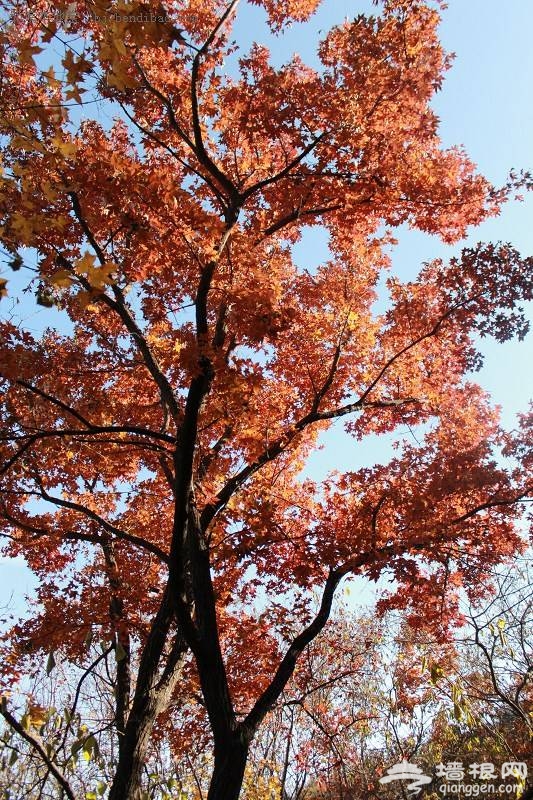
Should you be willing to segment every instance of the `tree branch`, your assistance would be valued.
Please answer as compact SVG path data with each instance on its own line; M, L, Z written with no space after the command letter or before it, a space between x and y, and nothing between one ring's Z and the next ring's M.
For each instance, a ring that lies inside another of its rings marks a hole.
M322 630L328 621L335 591L340 581L347 572L330 569L325 585L319 610L312 622L293 641L281 662L271 682L256 702L254 706L242 723L243 730L250 736L254 734L262 720L278 699L294 671L298 659L305 648Z
M344 204L338 203L333 205L313 208L309 209L296 209L269 226L264 230L262 236L254 242L256 246L262 242L271 235L293 222L301 218L320 216L329 212L338 210L342 208Z
M167 406L175 421L179 415L178 403L171 386L149 347L145 337L127 306L121 289L113 284L112 289L114 296L114 300L103 291L98 298L116 312L132 337L143 357L144 363L159 389L162 400ZM105 264L108 260L93 234L83 213L77 192L71 191L67 193L71 199L75 215L86 237L93 248L101 265Z
M22 379L16 379L15 383L57 406L68 414L72 416L88 428L94 427L84 416L61 400L53 396L36 386Z
M261 180L243 192L243 199L246 199L257 192L276 182L281 180L285 177L299 164L305 159L325 136L325 131L317 136L293 159L281 170L271 177Z
M223 488L218 492L216 501L206 505L201 515L202 528L205 532L214 517L227 503L237 489L266 464L272 461L285 451L298 435L309 425L318 421L338 418L363 409L367 407L380 408L396 408L409 403L420 402L415 398L407 398L403 400L385 400L363 403L359 400L355 402L330 411L317 412L311 412L295 423L292 428L265 449L261 455L253 463L248 465L227 482Z
M237 7L239 0L233 0L230 4L207 39L194 57L191 73L191 103L195 150L197 156L200 162L218 182L228 194L228 198L231 206L236 207L242 199L237 189L229 178L224 174L207 153L203 140L199 109L198 89L199 79L199 70L202 57L206 55L210 47L224 24Z
M5 708L4 703L0 707L0 713L13 730L14 730L35 750L46 765L48 770L54 777L64 793L69 800L77 800L70 785L65 776L47 754L45 749L39 740L23 727L19 721Z
M368 408L397 408L409 404L421 402L418 398L411 397L399 399L383 399L372 401L366 399L392 365L403 355L426 339L436 335L446 320L460 308L475 300L480 295L476 295L455 304L442 314L430 330L422 334L395 353L392 357L388 359L375 378L356 401L332 410L320 412L312 409L309 413L293 424L291 428L264 451L253 463L246 466L236 475L227 482L217 495L217 500L213 503L209 503L204 509L201 515L202 528L204 532L214 517L227 503L235 491L249 478L257 472L260 468L274 459L287 449L298 434L308 425L318 421L338 418Z
M139 131L156 143L165 150L186 170L195 175L207 184L213 193L223 209L225 209L224 197L215 184L211 181L209 177L196 169L188 162L181 158L178 153L161 139L152 131L139 123L134 116L130 114L124 105L120 104L124 113ZM192 148L192 143L187 136L185 140Z
M167 555L156 545L142 538L118 528L95 512L79 503L62 499L49 494L44 488L41 482L36 477L36 482L39 488L39 492L35 492L34 494L54 505L70 509L86 516L96 522L107 532L119 539L129 542L155 555L164 563L168 563L169 559Z
M115 433L125 432L149 437L166 442L171 444L175 444L175 438L165 433L140 426L99 426L92 423L83 415L60 399L53 396L33 384L23 380L18 379L14 382L19 385L55 405L82 423L89 431L93 432L102 433L106 432Z

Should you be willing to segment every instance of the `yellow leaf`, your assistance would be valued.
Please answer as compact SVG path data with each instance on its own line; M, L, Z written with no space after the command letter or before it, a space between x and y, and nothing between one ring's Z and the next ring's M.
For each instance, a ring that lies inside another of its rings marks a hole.
M69 224L70 220L66 215L60 215L55 217L49 221L50 226L57 230L62 230Z
M45 153L46 151L45 149L39 141L35 139L28 139L22 136L17 134L12 137L11 142L11 146L16 149L20 149L26 152L31 152L35 151Z
M82 103L82 99L81 92L87 91L77 86L73 86L72 88L68 89L65 96L67 101L70 100L74 100L78 103Z
M76 296L77 301L81 307L81 308L86 309L91 302L92 298L91 293L83 290L78 292Z
M120 55L124 56L128 56L128 51L124 43L123 38L123 33L119 31L117 35L113 36L112 42L113 46Z
M93 70L94 64L86 59L83 55L78 58L73 54L69 49L62 60L62 65L67 72L66 81L78 90L76 85L80 79L84 74L89 73ZM84 89L80 88L79 91L85 91Z
M36 728L40 728L46 721L46 709L38 704L33 704L29 706L27 713L30 725Z
M350 311L348 315L347 322L347 327L349 330L353 330L356 326L359 318L359 314L355 312L351 311Z
M90 253L86 251L81 258L77 260L74 264L75 271L79 274L87 276L94 268L95 256Z
M60 137L56 136L51 141L57 151L67 159L72 159L76 155L77 149L77 145L75 142L63 141Z
M42 189L43 193L47 200L52 202L54 201L59 197L57 192L49 181L45 181L42 185Z
M70 272L65 269L61 269L52 275L50 279L50 283L55 286L59 288L68 288L74 281L74 279Z
M28 171L28 167L25 166L19 163L15 163L12 167L12 171L15 176L20 177L22 176Z
M86 274L92 288L97 289L102 289L107 285L113 283L112 273L116 270L116 264L112 262L107 262L100 266L93 266L88 268Z
M107 80L108 85L122 90L126 88L135 88L137 85L136 81L122 69L117 69L115 65L112 72L108 73Z
M28 245L32 242L33 234L33 227L30 220L20 214L16 213L11 218L10 223L13 230L17 235L21 243Z
M78 292L76 296L76 300L82 309L90 311L94 311L97 310L97 306L93 302L95 298L94 297L92 292L83 290Z

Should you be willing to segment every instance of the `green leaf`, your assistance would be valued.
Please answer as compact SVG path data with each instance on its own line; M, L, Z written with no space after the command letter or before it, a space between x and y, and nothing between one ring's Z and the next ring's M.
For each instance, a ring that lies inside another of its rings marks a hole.
M47 661L46 666L46 672L47 676L49 676L56 665L56 663L53 651L50 651Z
M92 734L86 738L82 745L84 759L88 762L93 758L97 758L99 754L99 747L96 739Z
M91 735L87 738L83 744L83 750L90 753L92 752L96 743L95 737Z
M431 683L436 684L440 678L444 676L444 672L441 666L434 662L431 666Z

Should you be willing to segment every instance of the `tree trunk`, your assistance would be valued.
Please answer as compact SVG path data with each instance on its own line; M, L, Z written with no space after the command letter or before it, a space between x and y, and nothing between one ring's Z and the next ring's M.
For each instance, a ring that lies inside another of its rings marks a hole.
M130 718L121 744L119 761L110 792L109 800L140 800L141 792L141 773L145 760L156 714L156 703L147 698L147 707L137 720Z
M215 749L215 765L209 789L207 800L238 800L240 795L248 756L248 745L239 740L234 740L221 748Z
M138 688L124 732L120 736L118 764L109 796L109 800L141 800L141 775L149 748L153 727L159 713L167 708L177 681L181 673L180 664L186 646L178 633L164 672L159 682L159 686L151 691L142 687Z

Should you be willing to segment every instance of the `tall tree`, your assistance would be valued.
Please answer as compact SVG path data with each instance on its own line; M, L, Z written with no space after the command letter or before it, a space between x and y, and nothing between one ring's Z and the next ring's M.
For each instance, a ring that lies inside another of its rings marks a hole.
M11 319L3 323L0 350L3 427L0 513L9 555L22 555L41 582L29 620L13 628L1 663L8 693L1 712L44 762L47 776L72 800L71 762L39 740L10 707L9 688L50 650L79 665L91 631L114 648L112 728L117 749L109 800L135 800L142 796L142 769L156 724L172 725L172 707L196 694L209 724L214 760L208 800L237 800L251 740L287 684L304 649L325 627L337 587L346 575L391 576L398 586L386 605L424 609L422 623L443 636L462 586L475 592L479 573L522 547L516 520L531 481L498 465L494 452L505 440L486 395L465 376L480 363L474 340L480 332L504 340L527 329L519 302L533 297L532 265L510 246L477 246L448 264L432 262L410 283L389 278L390 308L380 315L373 310L392 229L403 222L452 242L497 210L511 188L493 189L459 148L443 149L430 103L449 63L437 37L438 11L430 1L387 0L376 17L359 16L331 30L318 45L321 69L311 69L296 56L279 69L270 64L268 49L255 45L236 62L231 32L238 2L164 0L154 12L145 3L96 0L21 3L2 2L2 240L13 269L27 267L39 304L59 309L64 323L38 337ZM320 433L341 417L355 441L409 424L421 426L421 445L404 445L387 465L329 476L321 485L301 475ZM314 272L297 267L292 249L306 225L322 225L329 231L331 258ZM317 0L262 1L274 32L313 13ZM84 115L96 107L116 114L110 126ZM322 591L317 609L311 589Z

